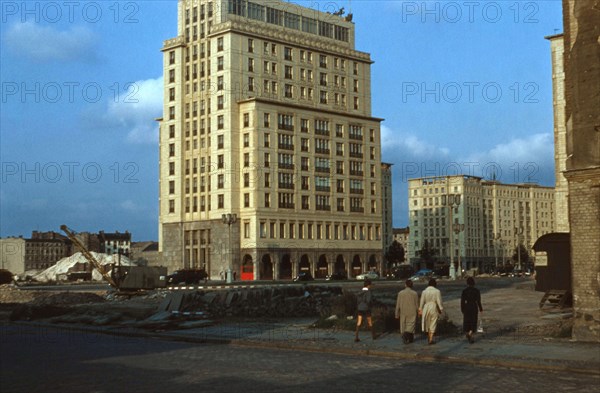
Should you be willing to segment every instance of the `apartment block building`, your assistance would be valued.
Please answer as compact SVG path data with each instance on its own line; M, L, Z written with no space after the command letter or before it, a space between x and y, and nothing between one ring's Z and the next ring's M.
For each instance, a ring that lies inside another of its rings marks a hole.
M495 181L487 181L479 177L461 175L440 177L428 177L409 180L409 209L410 235L409 262L420 263L419 252L425 248L431 248L438 263L447 264L452 261L463 270L476 268L480 271L489 270L510 261L518 246L523 245L531 255L531 247L540 236L555 231L556 224L554 211L555 207L554 188L540 186L533 184L505 184Z
M399 243L403 248L405 252L405 257L407 261L408 259L410 243L410 227L405 227L403 228L393 228L393 240Z
M9 270L14 274L20 274L30 271L39 271L47 269L63 258L71 256L80 251L67 237L60 233L52 231L41 232L32 230L31 238L15 237L0 238L0 268ZM82 232L75 234L80 242L90 251L111 254L120 252L125 255L129 256L131 234L127 231L123 233L107 233L101 231L97 233Z
M160 124L159 250L163 261L171 270L184 267L205 268L214 279L223 271L235 271L241 279L288 279L305 270L319 277L337 271L345 271L351 276L369 269L381 270L383 231L382 170L380 140L380 119L371 116L371 55L354 49L355 31L351 15L331 14L285 2L179 0L178 5L178 36L164 42L164 112Z

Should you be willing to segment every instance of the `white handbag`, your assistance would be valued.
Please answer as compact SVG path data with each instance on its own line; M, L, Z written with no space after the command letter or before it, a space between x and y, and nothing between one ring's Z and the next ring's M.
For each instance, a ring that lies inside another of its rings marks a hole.
M477 333L483 333L484 331L482 320L483 319L479 319L479 321L477 329Z

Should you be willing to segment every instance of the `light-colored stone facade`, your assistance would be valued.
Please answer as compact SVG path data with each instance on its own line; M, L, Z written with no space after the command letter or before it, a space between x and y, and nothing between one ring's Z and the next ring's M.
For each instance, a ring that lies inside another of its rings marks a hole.
M25 264L25 260L26 240L22 238L12 237L0 239L0 268L10 271L14 275L22 274L26 271Z
M565 86L564 61L564 39L562 34L545 37L550 40L551 46L552 76L553 92L554 131L555 187L555 198L556 232L569 232L568 201L569 190L567 180L564 175L566 169L567 155L567 142L565 112L566 103L565 98Z
M410 241L408 260L412 263L419 262L418 252L423 248L426 242L436 251L437 261L447 265L451 259L464 270L476 268L481 272L491 270L509 261L515 252L517 245L522 245L530 252L533 245L540 236L555 231L554 210L554 189L531 184L503 184L496 181L487 181L478 177L458 175L442 177L428 177L409 180L409 207Z
M220 273L230 268L242 279L260 279L291 278L301 271L309 271L318 277L337 271L345 271L351 276L367 269L381 270L383 244L380 129L380 120L371 116L370 55L354 50L354 25L349 17L337 16L281 1L270 2L181 0L178 11L178 37L166 41L163 46L165 90L164 115L160 121L160 156L159 253L170 270L183 267L205 267L212 278L222 277ZM222 222L222 214L235 214L237 219L229 224Z

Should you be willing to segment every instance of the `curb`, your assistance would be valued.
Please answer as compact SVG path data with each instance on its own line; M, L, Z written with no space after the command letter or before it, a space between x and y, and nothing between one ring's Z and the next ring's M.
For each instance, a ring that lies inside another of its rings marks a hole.
M239 347L266 349L290 350L307 352L359 356L371 356L384 358L435 363L448 363L507 368L591 375L600 376L600 370L595 363L588 367L577 365L561 365L536 363L517 358L508 357L495 359L477 358L416 353L397 352L378 349L363 348L359 349L345 346L325 346L312 344L306 345L300 345L284 341L258 341L250 339L246 340L236 338L232 339L209 335L198 337L166 333L158 333L135 330L113 330L105 328L19 321L12 321L11 324L34 327L50 328L58 330L65 330L125 337L149 338L188 343L226 344Z
M590 375L600 375L600 369L591 367L587 368L581 366L538 364L530 362L525 362L520 359L513 358L501 359L491 359L459 357L440 355L431 355L412 353L395 352L373 349L356 349L345 347L322 347L312 348L305 346L299 346L292 344L265 342L254 342L246 340L231 340L231 345L259 348L267 348L287 350L294 350L308 352L319 352L345 355L368 356L373 356L385 358L398 359L436 363L444 362L448 363L472 365L522 369L555 372L572 373Z

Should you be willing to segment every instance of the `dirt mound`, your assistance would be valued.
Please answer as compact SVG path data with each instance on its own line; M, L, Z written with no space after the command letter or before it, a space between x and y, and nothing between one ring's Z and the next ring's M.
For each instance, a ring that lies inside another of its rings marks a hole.
M30 302L47 294L36 291L23 291L11 285L0 285L0 303L25 303Z
M105 298L95 293L79 292L65 292L54 294L34 300L31 304L38 306L66 306L84 304L106 302Z

